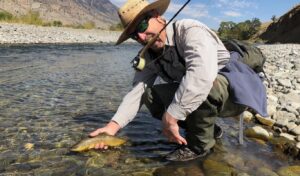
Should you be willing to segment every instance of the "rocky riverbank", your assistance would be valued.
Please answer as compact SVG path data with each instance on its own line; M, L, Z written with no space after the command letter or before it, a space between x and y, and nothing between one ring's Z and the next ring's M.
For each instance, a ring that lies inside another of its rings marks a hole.
M30 25L5 23L0 23L0 44L24 44L53 43L57 44L80 43L112 43L116 42L120 34L120 31L108 31L93 29L87 30L89 29L77 29L62 27L46 27Z
M246 135L267 141L274 142L274 137L277 137L284 141L289 141L289 145L284 144L282 149L289 154L300 159L299 149L300 151L300 73L300 44L277 44L275 45L262 45L258 46L267 58L265 66L265 71L269 80L264 82L267 88L268 104L268 112L271 117L265 118L258 116L255 117L257 122L263 124L263 126L256 126L250 129L246 130ZM248 120L254 117L250 112L246 112L244 117ZM278 144L278 140L274 143ZM274 130L267 130L271 128Z

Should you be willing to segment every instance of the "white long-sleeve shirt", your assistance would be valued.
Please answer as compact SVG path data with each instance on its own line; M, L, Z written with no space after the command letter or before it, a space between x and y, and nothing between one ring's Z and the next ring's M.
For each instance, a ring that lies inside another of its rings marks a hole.
M207 97L214 81L217 75L219 69L223 68L231 56L215 33L206 26L198 21L192 20L178 20L176 23L175 31L176 29L176 43L179 53L185 60L186 72L181 81L179 87L176 92L172 102L167 109L168 114L169 113L175 118L179 120L185 120L188 115L199 107ZM137 71L134 78L132 90L126 95L112 119L122 127L126 126L129 122L133 120L137 113L141 105L141 98L146 88L152 86L157 76L157 68L155 68L155 64L151 64L142 71ZM172 24L166 27L167 39L165 45L174 46L174 42L173 37L174 33ZM146 56L146 63L151 62L151 59Z

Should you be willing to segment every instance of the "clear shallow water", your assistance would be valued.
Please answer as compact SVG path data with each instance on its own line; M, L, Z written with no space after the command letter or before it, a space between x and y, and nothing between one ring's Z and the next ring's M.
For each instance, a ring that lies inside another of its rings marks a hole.
M222 124L225 131L224 137L219 141L214 153L204 159L186 163L169 163L162 160L163 156L174 149L176 145L168 143L161 133L160 122L151 118L148 112L143 108L135 120L122 130L118 135L130 139L130 145L121 148L104 152L94 151L78 154L69 152L70 147L84 137L90 132L108 122L116 110L123 97L130 88L134 72L130 65L131 58L135 56L140 46L132 45L117 46L107 45L61 45L57 46L45 45L46 46L0 47L0 158L0 174L5 175L67 175L108 175L209 175L214 173L209 168L225 168L226 173L247 173L251 175L257 175L259 167L275 171L282 166L299 165L299 163L275 150L273 146L267 144L263 145L247 139L244 146L239 146L237 140L238 122L234 119L219 119L218 123Z

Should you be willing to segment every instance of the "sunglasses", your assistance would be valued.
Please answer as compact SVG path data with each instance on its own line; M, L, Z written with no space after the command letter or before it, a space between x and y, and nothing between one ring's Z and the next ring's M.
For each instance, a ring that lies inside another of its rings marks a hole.
M135 39L133 40L137 40L138 38L138 33L142 33L146 31L149 25L148 23L151 17L152 16L147 16L147 17L140 21L137 26L134 32L130 34L130 38Z

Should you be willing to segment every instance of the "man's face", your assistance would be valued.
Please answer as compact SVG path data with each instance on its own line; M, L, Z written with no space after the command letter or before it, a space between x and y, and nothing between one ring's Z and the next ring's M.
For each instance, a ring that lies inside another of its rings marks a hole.
M150 17L147 17L140 21L140 22L137 26L132 38L134 39L143 45L146 45L154 36L160 32L160 31L164 26L164 22L161 18L160 16L154 16ZM163 31L150 48L154 50L155 51L157 51L162 50L165 44L165 40L166 36L165 35L165 31Z

